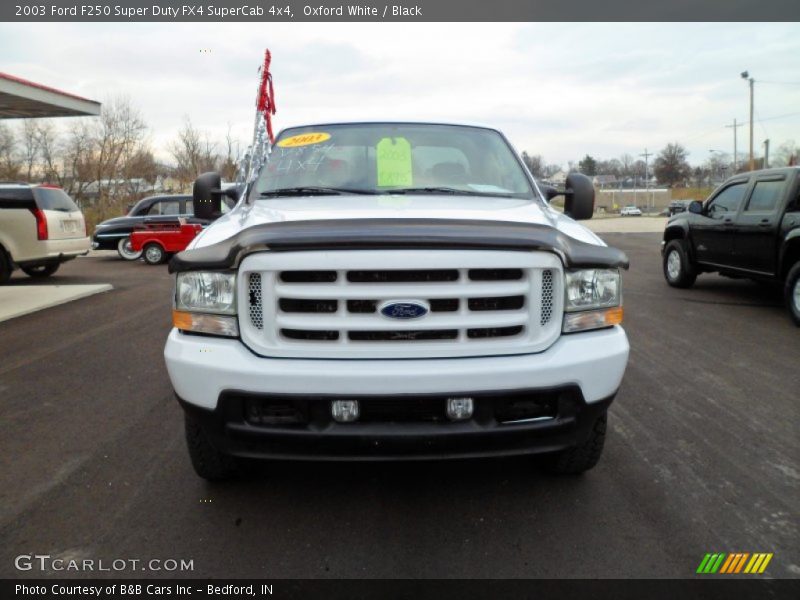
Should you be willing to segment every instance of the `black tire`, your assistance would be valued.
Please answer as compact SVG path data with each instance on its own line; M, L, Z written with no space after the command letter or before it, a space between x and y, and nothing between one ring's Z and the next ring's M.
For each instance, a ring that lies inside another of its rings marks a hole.
M795 324L800 328L800 262L797 262L789 271L785 283L785 297L790 315Z
M685 242L679 239L669 241L665 248L662 262L663 272L665 279L670 286L680 288L689 288L696 282L697 274L694 267L689 259Z
M156 243L147 243L143 249L143 255L145 262L151 265L158 265L163 263L166 258L166 253L160 245Z
M185 418L185 435L190 458L193 468L198 476L209 481L219 481L229 479L236 475L239 471L237 461L232 457L222 453L211 443L202 427L186 413Z
M60 263L48 263L46 264L27 266L21 267L21 270L31 277L38 278L43 278L48 277L55 273L60 268Z
M585 442L554 454L547 456L544 463L545 468L552 473L559 474L580 474L594 467L599 461L603 451L607 427L607 412L603 413L594 423L590 436Z
M117 250L118 254L123 260L130 261L134 261L139 259L142 255L142 251L134 252L130 247L130 237L124 237L119 240L117 244Z
M0 285L4 284L10 279L13 269L10 261L6 254L5 250L0 245Z

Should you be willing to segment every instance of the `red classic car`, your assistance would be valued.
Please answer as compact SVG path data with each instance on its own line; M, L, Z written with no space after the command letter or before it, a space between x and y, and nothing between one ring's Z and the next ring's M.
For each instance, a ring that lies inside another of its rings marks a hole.
M156 220L148 221L134 229L130 237L131 247L135 253L141 251L145 262L151 265L161 264L172 254L183 251L199 232L203 229L203 225L196 223L188 223L182 218L177 220L161 221Z

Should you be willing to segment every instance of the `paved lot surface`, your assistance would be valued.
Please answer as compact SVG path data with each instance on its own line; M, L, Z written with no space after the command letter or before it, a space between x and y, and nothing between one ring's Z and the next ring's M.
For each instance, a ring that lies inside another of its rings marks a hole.
M663 232L667 221L667 217L654 216L628 217L616 217L595 218L583 222L588 228L597 233L640 233Z
M629 369L610 417L610 435L601 465L581 478L546 476L527 460L491 460L450 463L378 465L274 464L246 480L213 487L194 476L184 449L180 411L172 396L161 355L169 324L171 279L165 270L103 257L85 258L65 265L57 280L60 284L113 283L115 290L0 324L0 343L0 576L41 575L14 571L13 557L25 553L92 559L193 559L195 576L320 577L682 577L692 575L705 552L775 552L768 576L800 577L800 547L797 512L800 501L798 414L800 331L791 325L776 290L714 276L701 277L693 290L674 290L663 284L657 234L607 234L605 239L629 252L633 267L625 276L626 326L633 347Z
M15 278L12 284L0 286L0 321L2 321L80 299L95 294L111 290L112 286L108 284L68 285L55 285L39 284L34 287L21 278Z

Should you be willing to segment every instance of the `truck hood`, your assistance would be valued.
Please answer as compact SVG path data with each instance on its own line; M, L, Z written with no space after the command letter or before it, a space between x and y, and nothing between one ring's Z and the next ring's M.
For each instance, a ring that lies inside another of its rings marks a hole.
M549 226L577 240L596 245L605 246L604 242L588 229L554 209L533 200L472 196L425 195L370 195L295 197L258 200L252 206L242 203L231 212L222 217L195 239L190 248L200 248L221 242L250 227L290 221L373 219L429 219L489 221L498 221Z
M348 197L334 196L321 198L300 198L257 202L255 206L241 205L217 221L198 237L189 249L174 256L170 262L170 272L237 268L243 257L250 253L310 250L413 248L488 249L527 251L548 251L557 253L566 267L628 267L628 257L618 249L608 247L587 229L548 207L521 200L469 197L391 196Z

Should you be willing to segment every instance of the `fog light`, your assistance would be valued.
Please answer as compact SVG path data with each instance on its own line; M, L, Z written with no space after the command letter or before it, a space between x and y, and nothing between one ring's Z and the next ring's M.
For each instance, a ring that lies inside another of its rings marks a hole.
M360 411L359 408L359 402L356 400L336 400L332 402L332 407L331 409L334 420L341 423L352 422L358 419Z
M446 409L447 415L449 419L455 421L468 419L472 417L474 406L473 399L469 397L460 397L456 398L447 398Z

